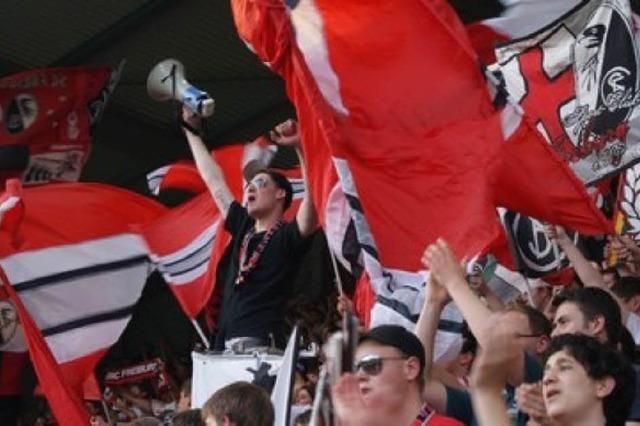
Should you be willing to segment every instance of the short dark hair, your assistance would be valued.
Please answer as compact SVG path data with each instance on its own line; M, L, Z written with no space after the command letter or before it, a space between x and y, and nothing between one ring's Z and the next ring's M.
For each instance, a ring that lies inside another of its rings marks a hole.
M311 409L297 415L293 423L294 426L298 426L300 424L307 425L309 424L311 419L312 411Z
M478 345L477 340L473 334L470 330L466 321L464 321L462 327L461 331L462 341L462 347L459 354L470 353L475 356L477 352Z
M285 175L279 172L272 169L263 169L256 174L263 173L269 175L276 185L279 188L285 191L285 195L283 207L283 211L286 211L290 206L292 202L293 196L293 189L291 184Z
M622 277L611 287L611 291L619 297L625 301L627 301L634 296L640 294L640 279L635 277Z
M555 353L563 350L567 352L581 364L590 378L597 380L609 376L614 379L615 385L611 393L603 399L603 410L607 426L623 426L628 417L635 395L635 372L631 364L620 354L610 346L602 344L593 337L577 334L564 334L553 338L546 354L546 360Z
M542 312L537 309L527 305L516 308L515 310L522 313L527 317L530 329L532 334L550 336L552 331L552 324L549 320Z
M617 282L621 278L618 270L615 266L611 266L606 268L601 272L602 275L607 274L613 274L614 278L614 281Z
M220 389L213 394L205 403L202 408L202 413L203 419L211 415L219 425L225 416L237 426L272 426L274 422L274 410L269 397L266 391L260 387L247 382L235 382Z
M205 426L204 420L202 418L202 414L200 409L191 409L176 414L172 419L171 426Z
M558 307L562 304L568 302L574 303L582 313L587 320L591 321L595 319L599 316L603 317L605 321L605 329L607 337L607 343L614 348L619 343L622 326L622 321L620 307L613 297L607 291L594 287L585 287L576 289L566 290L556 296L553 302L554 306Z

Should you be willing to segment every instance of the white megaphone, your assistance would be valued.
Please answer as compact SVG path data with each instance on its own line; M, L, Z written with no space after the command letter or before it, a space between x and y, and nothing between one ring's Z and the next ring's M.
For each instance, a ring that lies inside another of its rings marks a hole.
M155 66L151 71L147 80L147 90L150 97L157 101L166 101L172 99L178 100L190 110L202 117L208 117L212 115L214 111L215 103L208 93L204 92L190 84L185 78L184 65L176 59L169 58L162 61Z

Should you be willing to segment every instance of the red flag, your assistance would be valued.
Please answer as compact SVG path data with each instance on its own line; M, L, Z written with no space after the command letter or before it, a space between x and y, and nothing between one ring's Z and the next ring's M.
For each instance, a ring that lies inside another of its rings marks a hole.
M40 183L55 181L77 181L89 154L92 130L97 123L119 78L120 71L103 67L99 68L55 68L30 70L1 78L0 84L0 179L20 177L25 184Z
M13 289L3 270L0 265L0 281L14 303L18 312L28 340L32 362L42 388L47 398L48 403L57 419L71 426L84 426L88 424L88 415L77 391L71 387L65 379L41 334L22 302Z
M420 255L426 244L442 236L448 239L457 253L474 255L488 248L501 232L495 213L495 166L499 166L504 146L499 116L492 107L474 54L463 27L447 4L439 1L415 1L396 3L362 2L339 5L325 0L293 2L288 10L278 1L235 0L232 5L239 33L264 62L285 78L288 93L297 108L306 156L319 169L330 167L329 158L336 166L344 193L348 201L373 287L379 297L398 288L412 287L416 292L402 301L408 312L420 312L417 294L423 279L418 273ZM581 208L573 214L592 229L603 230L601 219L590 207L567 176L559 176L558 192ZM544 218L561 216L549 200L536 197L533 204L527 191L519 191L510 198L521 203L528 213L535 209ZM312 170L309 181L316 205L323 211L331 190L322 191L332 173L318 174L315 188ZM537 180L536 192L548 184L541 175L525 176L518 174L513 179ZM535 160L539 162L556 162L538 150Z
M506 90L531 119L537 129L585 185L590 185L624 168L640 159L640 139L637 135L637 128L640 122L640 109L636 101L640 84L640 73L636 45L637 31L628 1L593 1L585 2L533 34L496 48L497 63L490 68L503 77Z
M8 190L13 191L7 199L17 198L22 203L14 203L15 208L24 205L24 218L17 228L20 244L15 247L5 241L1 246L0 263L5 274L6 289L18 310L29 346L29 351L43 390L54 408L54 414L59 420L68 418L63 401L72 404L83 395L83 385L107 349L117 340L131 316L133 307L140 295L150 269L147 253L142 240L129 229L133 223L152 220L165 212L165 208L150 199L120 189L97 184L56 184L25 189L21 193L18 186L8 185Z

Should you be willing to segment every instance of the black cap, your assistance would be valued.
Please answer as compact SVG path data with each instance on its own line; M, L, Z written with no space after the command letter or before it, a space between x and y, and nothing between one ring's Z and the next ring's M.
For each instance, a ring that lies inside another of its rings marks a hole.
M415 357L419 359L421 372L424 370L425 362L425 354L423 345L417 337L402 326L394 325L381 325L371 329L360 337L359 343L369 340L374 341L382 345L394 347L409 357Z

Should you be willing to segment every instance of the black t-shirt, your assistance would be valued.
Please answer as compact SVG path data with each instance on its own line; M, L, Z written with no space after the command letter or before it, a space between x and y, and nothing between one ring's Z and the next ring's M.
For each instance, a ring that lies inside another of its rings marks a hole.
M290 292L291 282L290 276L294 266L296 256L300 254L305 240L301 235L295 220L280 227L271 237L254 269L249 272L244 283L238 285L235 283L238 275L240 250L245 234L254 226L255 221L239 203L233 202L230 206L224 227L232 234L232 243L231 261L224 283L224 292L222 308L219 316L215 350L223 350L225 340L237 337L254 337L268 340L272 334L277 346L283 348L285 344L284 326L285 304ZM254 234L248 244L246 259L249 258L262 239L264 232Z

